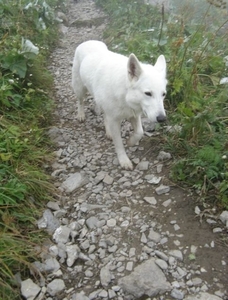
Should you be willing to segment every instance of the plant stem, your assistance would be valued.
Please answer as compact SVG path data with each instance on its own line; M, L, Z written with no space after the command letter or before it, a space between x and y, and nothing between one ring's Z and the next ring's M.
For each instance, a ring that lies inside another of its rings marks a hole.
M164 9L164 3L162 3L161 16L161 25L159 35L158 42L157 46L160 47L160 43L162 35L164 23L164 16L165 18Z

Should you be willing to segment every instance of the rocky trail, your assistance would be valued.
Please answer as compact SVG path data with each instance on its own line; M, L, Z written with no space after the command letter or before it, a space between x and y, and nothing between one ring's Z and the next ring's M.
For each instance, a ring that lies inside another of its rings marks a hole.
M126 148L129 156L134 163L134 171L125 171L119 167L112 142L106 139L102 115L95 115L92 98L88 97L86 104L86 121L80 124L76 118L77 106L71 87L71 67L76 46L85 40L96 39L101 40L106 21L104 13L96 8L93 0L83 0L76 2L70 2L67 16L68 24L61 25L62 37L60 43L51 56L50 70L53 74L55 83L54 92L56 107L54 118L56 124L47 132L56 145L55 158L48 166L58 192L55 201L48 203L42 217L37 223L39 228L48 230L50 238L45 245L40 246L40 260L33 263L36 275L21 282L21 293L25 299L69 300L108 299L125 300L136 299L159 300L179 299L192 300L228 300L228 269L227 238L228 212L219 213L212 209L205 210L194 198L191 193L177 186L169 180L169 167L172 160L171 154L162 151L161 135L157 132L152 132L148 121L144 120L145 134L138 146ZM122 137L129 137L130 124L125 122L122 128Z

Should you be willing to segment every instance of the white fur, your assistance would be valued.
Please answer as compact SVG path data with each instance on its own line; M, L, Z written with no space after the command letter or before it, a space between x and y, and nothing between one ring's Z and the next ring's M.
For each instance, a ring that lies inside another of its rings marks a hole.
M128 145L133 145L139 141L143 135L143 130L141 122L141 115L144 114L153 122L160 122L165 120L166 116L163 104L166 91L166 62L163 55L159 56L155 65L141 64L133 53L128 57L109 51L103 42L95 41L87 41L78 46L75 53L72 72L72 86L78 100L78 119L83 122L85 119L83 100L87 91L92 95L97 105L103 110L105 127L107 136L113 140L120 165L125 169L133 169L133 166L126 153L122 141L120 128L122 120L127 119L131 122L134 132L128 141Z

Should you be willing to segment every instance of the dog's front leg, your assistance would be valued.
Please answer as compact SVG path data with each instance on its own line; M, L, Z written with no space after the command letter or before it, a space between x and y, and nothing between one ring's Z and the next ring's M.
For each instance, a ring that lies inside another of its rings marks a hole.
M128 146L132 146L139 142L143 135L143 130L141 120L141 116L139 115L140 116L131 117L130 120L132 126L134 131L132 135L127 142Z
M78 111L77 118L80 122L84 122L85 118L84 105L84 103L83 98L79 98L78 101Z
M121 136L121 124L120 120L111 119L106 116L105 119L106 132L108 128L108 135L112 138L120 165L123 168L127 170L131 170L133 169L133 165L128 157L124 148L123 142Z

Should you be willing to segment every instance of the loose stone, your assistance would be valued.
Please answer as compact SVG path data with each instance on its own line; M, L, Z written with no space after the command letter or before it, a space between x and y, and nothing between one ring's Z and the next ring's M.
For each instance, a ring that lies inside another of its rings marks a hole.
M183 261L183 255L181 251L179 250L171 250L170 252L169 250L169 255L170 255L177 259L178 260Z
M60 226L60 227L56 229L53 235L53 239L57 242L55 243L66 243L68 241L70 233L70 229L66 226Z
M167 262L161 259L156 259L155 262L162 270L167 270L168 268L168 264L166 263Z
M173 289L171 292L171 296L176 299L180 300L184 299L184 293L181 291L177 289Z
M110 227L115 227L116 225L116 220L114 219L111 219L107 220L107 226Z
M153 230L152 228L149 232L148 239L154 242L158 243L161 239L161 235Z
M21 282L21 292L23 296L27 299L35 299L36 297L39 293L41 289L41 288L30 279L27 279Z
M157 203L157 199L156 201L155 197L144 197L143 199L148 203L152 205L156 205Z
M162 184L163 185L161 185L155 189L156 193L159 195L167 193L170 191L170 187L168 186L166 186Z
M63 280L61 279L54 279L54 280L50 282L47 286L47 292L52 296L54 296L65 289L65 284Z
M103 287L107 287L109 283L110 283L112 278L109 268L109 266L104 266L106 267L102 267L100 271L100 278L101 284Z

